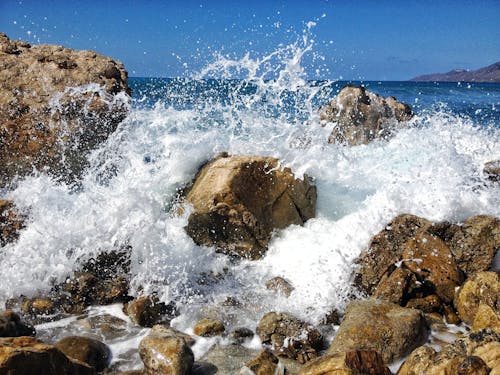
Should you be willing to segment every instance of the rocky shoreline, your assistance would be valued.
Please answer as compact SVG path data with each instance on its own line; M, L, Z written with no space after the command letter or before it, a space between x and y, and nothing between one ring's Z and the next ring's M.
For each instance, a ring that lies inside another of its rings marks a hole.
M224 309L236 314L244 307L237 296L230 296L220 305L200 312L201 320L186 333L172 328L169 323L179 314L175 301L161 301L157 295L129 295L131 246L120 243L85 262L68 278L35 296L13 296L0 313L0 374L177 374L181 375L242 374L293 374L304 375L337 374L388 374L398 366L397 374L500 374L500 273L494 262L500 248L500 218L478 214L459 223L434 222L407 213L396 217L372 238L353 272L353 288L357 291L345 311L332 310L318 326L298 318L285 311L270 311L257 318L257 327L234 326L227 321ZM0 187L13 188L16 180L36 169L63 181L76 182L85 168L85 157L110 135L127 114L130 92L123 64L89 51L74 51L56 46L33 46L0 34L0 64L4 75L16 78L0 80ZM301 225L315 217L317 192L312 176L297 176L275 158L222 154L201 166L194 180L179 192L172 214L190 213L185 231L197 245L213 247L236 263L243 259L257 262L264 256L273 233L291 225ZM383 98L360 87L345 87L319 114L322 125L334 124L328 142L353 146L392 136L400 127L411 126L412 108L392 97ZM14 202L0 199L0 248L18 239L29 220L29 212L18 212ZM264 282L272 293L292 299L293 284L277 276ZM136 342L135 349L120 358L112 359L110 347L103 342ZM484 173L489 183L498 184L498 160L485 164ZM213 344L199 359L194 356L200 342ZM118 313L91 312L96 306L112 306ZM144 368L136 371L133 356L140 356ZM48 332L61 331L53 343ZM213 276L199 277L202 284ZM448 342L437 342L438 338L446 336ZM53 110L55 97L58 101L57 111Z

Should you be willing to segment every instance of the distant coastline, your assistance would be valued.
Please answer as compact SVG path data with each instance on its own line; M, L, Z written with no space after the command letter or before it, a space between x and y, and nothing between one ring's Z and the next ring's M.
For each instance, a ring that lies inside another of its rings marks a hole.
M408 81L421 82L430 82L434 81L449 82L500 82L500 61L493 64L476 70L456 69L446 73L436 73L418 76L411 79Z

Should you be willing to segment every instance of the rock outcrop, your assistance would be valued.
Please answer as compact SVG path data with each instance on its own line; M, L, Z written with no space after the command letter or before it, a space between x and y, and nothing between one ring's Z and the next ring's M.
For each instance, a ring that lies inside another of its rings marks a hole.
M335 127L329 137L328 142L355 145L366 144L377 138L386 138L390 136L396 128L401 126L401 124L409 120L413 115L412 111L409 105L399 102L392 96L384 98L377 94L370 92L363 87L347 86L341 90L335 98L320 110L320 120L324 123L334 123Z
M389 302L373 299L351 302L347 308L346 314L328 351L329 354L354 350L372 350L378 352L382 357L385 363L390 363L395 360L402 357L421 344L427 336L427 326L423 314L418 310L403 308Z
M289 168L280 168L278 159L265 157L249 156L236 156L226 157L222 156L211 161L202 167L185 199L194 209L190 216L186 231L197 244L216 247L217 251L235 256L256 259L260 258L266 250L273 231L284 228L292 224L300 225L315 215L316 201L316 189L307 176L302 180L296 178Z
M130 90L127 83L127 73L121 63L91 51L78 51L54 45L42 45L32 46L28 43L9 39L5 34L0 33L0 163L2 167L0 174L0 186L8 184L15 176L31 173L34 167L41 171L48 171L67 180L72 180L80 174L86 162L87 153L105 140L108 136L126 116L128 111Z

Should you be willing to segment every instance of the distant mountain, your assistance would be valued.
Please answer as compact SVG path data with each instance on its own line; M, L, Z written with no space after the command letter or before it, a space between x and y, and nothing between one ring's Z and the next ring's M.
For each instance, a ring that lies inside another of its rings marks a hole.
M477 70L456 69L446 73L438 73L418 76L411 79L409 81L424 82L432 81L453 82L500 82L500 61Z

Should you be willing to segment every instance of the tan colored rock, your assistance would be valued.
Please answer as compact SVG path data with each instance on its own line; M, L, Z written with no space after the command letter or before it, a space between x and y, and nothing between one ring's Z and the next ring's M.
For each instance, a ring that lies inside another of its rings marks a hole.
M489 306L497 315L500 314L500 276L495 272L480 272L469 278L462 286L457 293L454 302L455 307L461 319L465 322L469 324L473 323L480 305L483 304Z
M373 293L374 298L386 300L395 304L403 305L412 291L418 288L416 275L404 268L398 267L391 273L385 273ZM413 307L412 305L407 307Z
M205 318L200 321L195 325L193 330L194 334L198 336L209 337L220 335L224 333L225 329L223 322L219 320Z
M354 350L372 350L380 353L386 364L404 356L424 341L427 336L427 328L425 319L421 311L412 309L404 308L386 301L371 299L351 302L347 308L345 316L328 351L329 354Z
M366 144L377 138L387 138L398 128L413 116L410 106L404 103L399 102L393 97L384 98L367 90L363 87L347 86L341 90L337 96L331 102L321 109L320 114L320 120L323 122L334 122L336 125L329 137L328 142L352 145Z
M123 310L135 324L146 327L151 327L156 324L165 323L169 322L175 314L175 308L171 305L167 305L159 300L157 296L141 296L131 301L126 303Z
M37 298L25 299L22 304L22 311L26 314L30 314L35 316L39 315L43 315L54 314L57 308L55 302L51 299L47 297L35 297Z
M230 157L219 157L203 166L199 172L192 187L184 200L193 206L194 210L190 216L186 231L198 245L216 246L217 251L251 259L259 259L266 250L273 231L277 229L282 229L292 224L300 225L315 215L316 197L316 189L305 175L304 180L296 179L290 169L280 167L277 159L253 156L234 156Z
M13 202L11 201L0 199L0 247L4 246L8 243L15 241L19 235L19 231L24 228L24 224L25 218L17 211Z
M294 288L288 281L281 277L274 277L266 282L266 285L265 283L267 289L272 290L278 293L287 297L289 297L292 292Z
M469 276L478 272L490 270L496 253L500 250L500 220L496 217L484 215L478 215L465 220L458 228L448 244L454 255L460 268Z
M154 326L149 335L144 338L140 343L139 348L139 354L145 366L147 375L189 375L194 361L194 355L184 337L176 335L172 332L166 332L159 326Z
M121 63L91 51L77 51L54 45L43 45L31 46L27 43L11 40L4 34L0 32L0 163L2 167L0 174L0 186L7 184L16 176L30 173L34 167L43 170L47 168L56 175L71 178L79 174L85 163L85 156L108 136L126 116L130 100L127 82L127 73ZM103 90L98 89L97 85L103 86Z
M0 374L33 375L33 374L56 375L91 375L95 374L94 369L86 364L68 358L58 349L52 345L45 344L35 338L23 336L14 338L0 338Z
M284 374L284 368L280 372L279 364L279 360L271 351L267 350L263 350L255 357L249 361L245 365L246 369L250 370L253 374L258 375L280 374ZM240 374L244 374L241 371Z
M261 319L256 329L257 334L265 345L269 345L276 355L298 360L301 364L317 357L317 351L320 350L323 344L323 338L320 332L307 322L302 321L287 313L282 313L270 312Z
M472 330L477 332L485 329L491 329L495 331L500 334L500 315L497 309L496 313L489 305L484 304L480 304L478 308L472 324Z
M454 259L452 252L444 242L437 237L427 234L419 234L405 244L402 256L405 267L416 275L418 280L424 283L426 287L431 289L442 301L449 303L453 301L455 292L455 288L461 284L463 280L462 275Z
M16 313L11 310L7 310L3 311L0 311L0 337L7 337L30 336L35 336L35 330L33 326L26 324L22 322L20 316Z
M61 351L68 357L87 364L92 367L97 371L102 371L107 368L111 361L111 352L108 346L100 341L91 338L80 336L68 336L58 341L55 345Z
M418 234L426 231L432 224L430 221L413 215L405 214L396 217L380 232L373 237L370 243L368 250L362 253L359 260L360 266L356 276L356 282L359 287L368 294L371 295L385 274L390 275L397 268L396 264L401 260L404 249L404 245Z
M304 365L300 370L298 375L363 375L367 374L386 375L392 375L391 371L386 367L380 355L374 351L350 351L342 353L327 354Z

